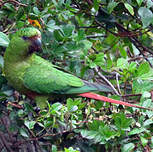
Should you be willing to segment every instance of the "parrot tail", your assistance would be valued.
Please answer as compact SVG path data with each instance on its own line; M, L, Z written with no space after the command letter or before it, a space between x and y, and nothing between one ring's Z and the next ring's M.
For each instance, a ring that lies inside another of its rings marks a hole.
M84 83L85 83L85 86L86 86L94 90L93 91L108 92L108 93L113 93L115 91L110 87L108 85L102 84L101 83L99 84L98 83L93 83L83 80ZM92 90L91 90L92 91ZM90 91L89 92L90 92Z
M89 92L88 93L84 93L77 95L79 96L88 98L98 100L107 102L112 103L113 103L126 106L128 107L132 107L144 109L153 111L153 109L149 108L147 108L140 106L136 105L121 101L112 99L101 95Z

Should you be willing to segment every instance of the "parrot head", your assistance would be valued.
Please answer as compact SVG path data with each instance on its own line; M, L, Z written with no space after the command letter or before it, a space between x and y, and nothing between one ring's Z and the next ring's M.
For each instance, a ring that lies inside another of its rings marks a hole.
M18 37L22 38L22 40L23 40L29 44L28 53L30 54L37 51L41 51L41 34L39 30L33 27L29 27L22 29L17 32L16 35Z

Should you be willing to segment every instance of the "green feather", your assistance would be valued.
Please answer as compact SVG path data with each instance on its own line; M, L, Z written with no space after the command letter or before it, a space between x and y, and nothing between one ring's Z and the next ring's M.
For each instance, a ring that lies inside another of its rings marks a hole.
M18 37L22 37L23 36L27 37L31 37L39 35L41 35L40 31L33 27L27 27L29 28L24 28L16 32L15 36Z
M72 87L80 87L84 85L83 81L80 79L70 74L60 71L53 67L51 63L45 61L44 64L34 64L25 71L24 78L24 84L27 88L37 92L37 93L44 94L53 94L51 93L63 94L69 89ZM42 57L41 60L43 60ZM39 61L40 63L40 60Z

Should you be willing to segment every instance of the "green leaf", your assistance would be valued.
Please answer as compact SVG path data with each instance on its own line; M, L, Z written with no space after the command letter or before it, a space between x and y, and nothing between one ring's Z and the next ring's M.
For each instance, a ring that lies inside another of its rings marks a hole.
M67 98L67 106L69 111L72 112L73 112L78 110L78 106L81 102L81 100L80 99L74 100L73 101L70 97L68 100Z
M143 124L143 126L147 126L151 124L153 124L153 120L149 119L147 119Z
M76 41L79 41L84 39L85 37L85 31L80 29L79 31L78 29L78 33L76 37L75 36Z
M141 142L143 146L146 146L148 142L149 141L142 136L140 136Z
M29 137L27 130L24 128L20 128L19 133L20 131L20 134L24 137Z
M130 4L126 3L124 3L125 7L130 13L132 15L134 15L134 11L132 6Z
M150 98L151 97L151 93L147 91L144 91L142 95L142 98Z
M132 143L127 143L129 144L125 144L122 149L122 152L131 152L135 147L136 146Z
M147 73L145 73L138 77L142 80L150 80L150 82L153 81L153 69L149 69L151 70Z
M139 6L141 6L141 5L143 1L144 0L136 0Z
M98 136L98 132L96 131L90 131L83 129L82 131L81 129L81 134L84 138L93 139L97 136Z
M68 147L70 148L64 148L64 152L80 152L77 150L73 149L73 147Z
M90 69L91 68L94 68L98 66L93 62L94 61L88 60L89 64Z
M133 89L135 92L136 93L143 93L145 91L151 91L153 87L153 82L151 81L145 81L138 79L139 80L134 80L133 83Z
M55 25L55 21L51 19L51 20L48 21L47 26L54 26Z
M111 13L118 4L118 2L116 2L112 1L114 2L109 2L108 6L107 7L108 12Z
M64 37L61 31L59 30L55 30L53 33L56 40L60 42L61 41L63 41Z
M4 5L6 8L7 9L10 11L14 12L15 10L15 6L13 4L9 3L5 3Z
M125 48L120 45L119 46L119 50L121 54L122 57L126 58L127 57L127 53L125 49L123 49Z
M25 120L24 124L29 128L27 129L33 129L35 124L37 123L34 121Z
M152 23L153 23L153 12L152 14L151 10L147 9L149 8L142 7L140 9L139 7L138 13L141 18L143 25L144 28L148 26Z
M39 9L36 7L35 8L34 6L33 11L36 15L39 15L40 13Z
M131 135L139 134L147 130L144 128L135 128L128 133L129 137Z
M93 120L93 122L91 123L89 123L89 128L92 130L97 131L98 130L100 126L104 126L106 125L102 122L98 120Z
M131 62L129 66L129 69L128 70L133 73L135 70L136 72L137 67L137 63L133 62Z
M94 6L94 8L97 12L99 8L99 4L98 0L93 0L94 4L93 2Z
M80 41L84 44L84 48L82 49L86 50L90 49L92 46L92 42L91 42L87 40L84 40Z
M52 0L52 1L57 8L58 4L56 1L56 0Z
M149 72L150 70L150 66L148 62L145 62L141 64L140 65L137 72L138 72L138 76L140 76L144 74Z
M68 37L72 36L73 32L75 28L75 26L73 25L66 25L62 27L62 31L64 35L64 37Z
M18 21L17 23L17 27L20 28L22 28L24 26L25 22L21 21Z
M121 113L117 113L119 114L115 114L113 115L116 127L120 129L120 130L125 129L126 129L131 125L132 121L132 119L130 118L126 118L125 114Z
M2 56L0 54L0 68L3 68L4 66L4 60Z
M153 7L153 1L151 0L147 0L147 7L149 8Z
M107 141L113 138L118 135L118 132L112 129L108 126L103 123L104 122L98 121L93 121L95 122L90 124L90 129L91 129L91 126L93 130L89 130L90 131L83 129L79 130L81 131L81 135L85 138L94 140L96 143L99 142L102 144L103 142L103 144Z
M54 20L50 20L47 24L47 29L51 32L53 32L55 30L60 29L60 27L55 25L55 21Z
M106 124L105 126L100 126L99 128L99 132L104 139L107 140L108 140L115 137L117 135L117 131L115 131L111 129L110 130L110 126L109 128Z
M151 104L152 106L152 99L146 99L148 100L144 100L142 104L142 106L148 108L152 108Z
M8 45L10 41L7 35L2 32L0 32L0 46L7 47L8 47Z
M21 117L25 116L26 113L22 110L22 109L18 111L18 116Z
M151 142L153 145L153 135L151 138Z
M56 145L52 145L52 150L50 151L54 152L57 152L57 148Z
M135 55L139 55L140 52L139 51L133 43L132 45L132 49Z
M104 67L105 64L104 53L98 53L100 54L96 54L96 59L94 61L95 64L99 66Z
M153 111L147 111L145 112L148 117L151 118L153 117Z
M119 58L117 61L117 67L121 69L128 69L129 65L128 61L127 60L123 58Z
M49 113L53 114L55 114L64 106L62 104L57 102L58 103L54 103L51 107L51 112Z

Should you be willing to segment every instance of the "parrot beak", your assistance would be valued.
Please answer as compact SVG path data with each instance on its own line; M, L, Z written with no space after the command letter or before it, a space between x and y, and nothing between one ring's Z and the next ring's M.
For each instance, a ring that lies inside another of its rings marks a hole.
M38 52L42 51L42 47L41 38L40 36L35 36L33 37L22 37L23 39L30 42L29 50L28 53L30 54L34 52Z
M41 52L42 50L42 48L41 37L37 37L33 39L31 39L31 45L29 49L29 53L37 52Z
M37 38L34 43L38 46L41 47L41 38Z
M37 51L38 52L42 51L42 46L41 39L42 38L38 37L37 38L32 40L32 47L33 51Z
M42 47L41 38L36 38L36 39L32 41L32 45L39 51L43 50L42 49Z

